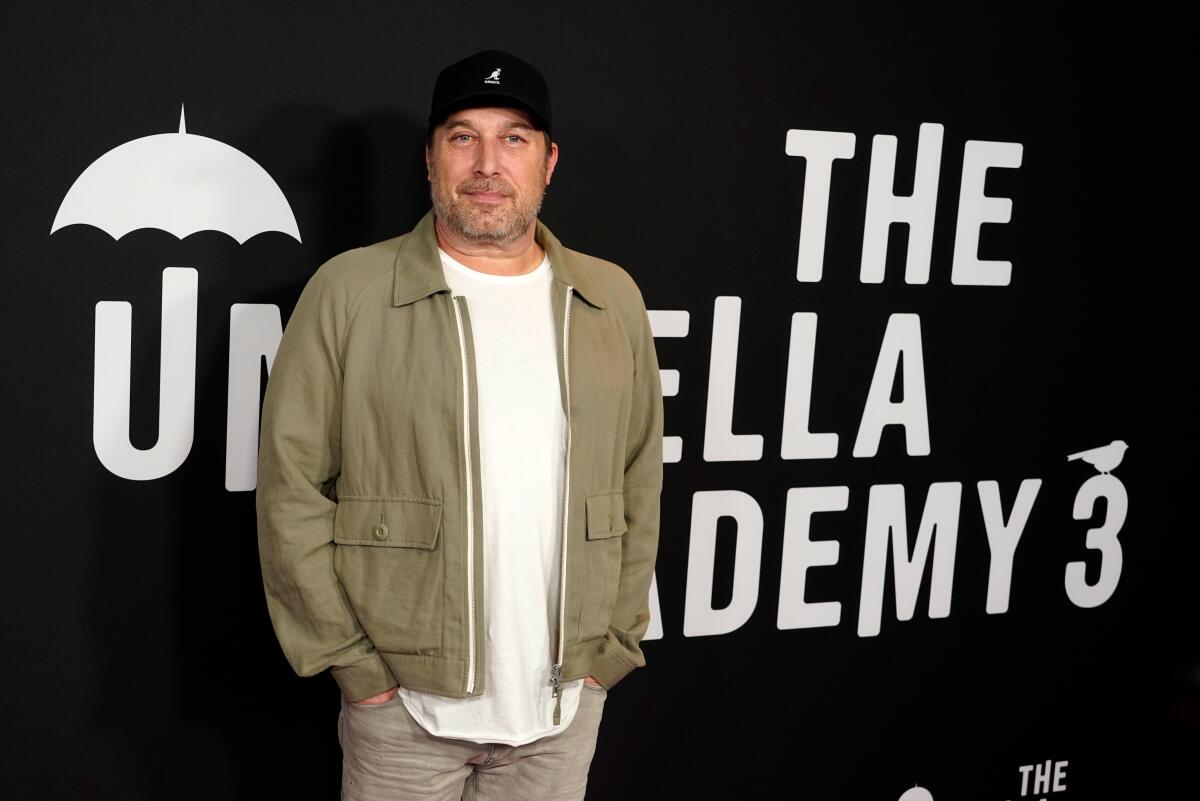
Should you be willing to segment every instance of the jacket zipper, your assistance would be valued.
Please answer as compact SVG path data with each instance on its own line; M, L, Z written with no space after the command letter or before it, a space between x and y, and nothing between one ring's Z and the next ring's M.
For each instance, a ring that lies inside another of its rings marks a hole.
M463 385L464 446L467 486L467 597L469 612L468 623L469 646L468 650L469 660L466 692L469 696L474 690L476 667L475 638L475 611L473 571L474 557L474 493L471 448L470 405L470 390L466 343L459 301L462 296L452 295L462 363Z
M566 290L564 316L563 351L563 370L565 386L567 431L566 446L566 461L564 474L563 517L562 522L559 608L557 647L557 661L552 667L551 676L552 696L556 699L552 723L559 726L561 718L561 682L564 658L565 612L569 507L569 483L571 446L569 341L571 301L573 286L569 285Z

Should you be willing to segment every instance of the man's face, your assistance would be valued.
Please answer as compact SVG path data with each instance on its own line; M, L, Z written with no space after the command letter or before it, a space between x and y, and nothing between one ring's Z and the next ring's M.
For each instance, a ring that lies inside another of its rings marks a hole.
M468 109L453 113L434 129L432 140L426 151L427 172L435 215L448 228L469 241L506 245L520 238L535 221L557 160L557 143L547 148L545 135L534 128L530 115L519 109L486 107Z

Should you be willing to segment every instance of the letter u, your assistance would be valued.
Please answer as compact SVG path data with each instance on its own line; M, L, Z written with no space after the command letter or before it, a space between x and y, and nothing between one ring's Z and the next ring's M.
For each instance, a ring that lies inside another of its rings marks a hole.
M159 397L159 433L155 445L148 449L134 448L129 439L132 330L132 305L125 301L100 301L96 305L93 440L96 453L102 464L115 475L132 480L153 480L170 474L185 461L193 444L197 328L198 274L195 268L168 267L163 269Z

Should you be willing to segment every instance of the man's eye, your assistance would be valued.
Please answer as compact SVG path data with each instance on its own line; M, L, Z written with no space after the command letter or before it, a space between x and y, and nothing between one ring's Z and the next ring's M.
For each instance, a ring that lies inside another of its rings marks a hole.
M452 141L460 141L464 139L469 139L471 135L464 133L459 133L461 134L456 134L451 137Z
M504 138L513 143L519 143L525 141L519 135L513 134L508 135Z

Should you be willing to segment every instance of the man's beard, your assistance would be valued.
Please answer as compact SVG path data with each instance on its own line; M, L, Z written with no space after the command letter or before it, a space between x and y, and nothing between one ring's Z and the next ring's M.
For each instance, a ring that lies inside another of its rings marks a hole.
M541 207L545 192L545 171L530 197L519 193L506 181L481 178L465 182L457 187L459 197L448 187L441 187L436 165L430 165L430 194L435 215L447 227L468 241L507 245L519 239L536 219ZM511 205L504 203L492 205L478 204L464 195L469 192L498 192L514 199Z

